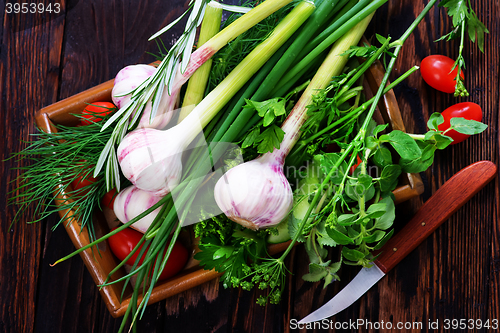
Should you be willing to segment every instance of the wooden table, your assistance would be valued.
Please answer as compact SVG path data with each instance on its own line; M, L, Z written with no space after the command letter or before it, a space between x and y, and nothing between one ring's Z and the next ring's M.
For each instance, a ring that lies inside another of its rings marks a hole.
M153 61L148 52L157 52L156 44L147 42L148 37L182 13L189 1L156 1L74 0L60 3L61 12L40 14L3 14L0 19L0 88L2 95L0 112L5 125L2 135L1 156L3 160L34 132L34 113L43 107L112 78L126 65ZM494 180L355 304L332 319L339 324L363 319L373 324L422 322L426 332L430 321L460 319L500 320L500 238L498 181ZM20 223L8 229L16 208L6 205L8 192L14 187L8 182L16 176L14 160L2 161L0 172L1 223L0 236L0 332L116 332L121 321L110 316L89 274L78 256L51 269L49 264L71 252L73 247L63 228L52 229L57 217L32 225ZM422 175L426 189L422 196L398 206L395 225L399 230L434 191L457 171L474 162L485 159L498 163L499 142L498 127L499 89L500 7L497 0L472 0L472 6L491 32L486 38L484 55L468 41L463 52L467 67L465 82L471 96L460 99L436 91L425 84L418 72L395 89L408 131L422 133L429 115L460 101L473 101L482 106L488 131L437 153L433 166ZM307 283L302 280L308 260L300 245L291 253L287 265L296 275L288 277L285 297L280 305L259 306L254 303L260 291L225 290L216 280L149 307L139 326L139 332L290 332L290 320L300 319L327 301L354 276L358 269L345 268L340 274L342 280L323 290L321 283ZM459 42L432 42L450 29L450 21L442 8L433 8L404 46L392 76L397 76L430 54L457 55ZM398 37L421 11L427 1L391 1L377 12L367 32ZM362 326L347 331L376 331ZM180 32L167 33L166 40ZM0 8L6 8L6 1L0 1ZM55 1L43 1L46 6L50 3L55 7Z

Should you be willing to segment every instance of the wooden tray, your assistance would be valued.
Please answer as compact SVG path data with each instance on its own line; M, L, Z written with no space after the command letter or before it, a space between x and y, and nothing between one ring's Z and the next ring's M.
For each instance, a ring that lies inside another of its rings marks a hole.
M56 131L55 125L59 124L69 126L77 124L78 120L72 114L80 114L87 104L98 101L111 101L111 92L113 85L113 79L104 83L39 110L36 115L36 123L41 130L48 132ZM193 258L195 247L191 241L191 258L186 267L180 274L156 285L150 298L149 304L154 303L189 289L218 277L222 275L213 270L207 271L202 269ZM100 255L96 255L97 251L88 249L80 254L92 277L97 285L103 284L109 273L119 262L111 252L106 241L98 245ZM124 299L120 302L123 283L118 283L101 288L100 292L109 310L113 317L118 317L124 314L129 304L132 290L129 286L124 295ZM377 115L381 121L389 122L392 129L404 130L404 126L394 93L390 90L379 103ZM401 176L400 185L393 191L396 204L420 195L424 189L422 181L418 174L405 174ZM80 221L71 217L65 225L66 230L77 250L89 243L89 237L86 229L81 230ZM368 96L377 90L384 72L381 64L376 64L367 72L365 80L365 89ZM95 231L98 238L108 232L109 228L102 212L95 212ZM271 254L279 253L287 247L288 243L271 245L269 249ZM122 270L113 275L113 279L122 276L126 273ZM60 199L69 199L65 193L58 195ZM62 211L58 213L62 216L68 211ZM69 211L69 216L74 215Z

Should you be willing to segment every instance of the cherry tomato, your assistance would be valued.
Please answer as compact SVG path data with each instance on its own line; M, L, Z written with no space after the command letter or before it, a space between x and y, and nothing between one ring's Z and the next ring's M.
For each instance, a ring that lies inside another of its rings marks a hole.
M90 175L84 178L84 175L80 175L71 182L71 186L75 192L79 195L87 195L90 189L87 187L89 186L96 182L98 179Z
M101 118L115 111L117 107L113 103L107 102L93 102L85 107L85 108L82 112L80 122L78 126L85 126L102 120Z
M438 128L440 131L444 131L450 127L450 118L464 118L470 120L482 121L482 112L481 108L478 104L470 102L463 102L453 105L446 109L441 113L444 119L444 123L439 125ZM454 130L450 130L444 134L454 139L453 140L452 144L460 143L469 137L469 135L463 134L458 132Z
M117 190L116 189L112 189L112 190L108 192L102 197L101 202L102 206L105 206L113 210L113 207L115 199L117 194Z
M457 75L458 68L452 69L454 65L454 60L448 57L441 55L431 55L423 59L421 63L421 74L424 81L432 87L440 91L447 93L454 93L456 83L455 79ZM463 72L461 72L459 76L463 79Z
M127 228L108 238L108 242L111 250L116 257L120 260L124 260L139 242L143 235L140 233L130 228ZM188 252L186 248L177 241L174 245L169 258L164 269L160 275L159 280L167 279L175 275L183 269L188 259ZM134 264L141 249L138 249L126 263L130 265ZM138 263L142 264L145 254Z
M362 161L358 155L356 157L357 159L354 165L352 166L351 166L350 170L350 174L352 175L356 169L362 162Z

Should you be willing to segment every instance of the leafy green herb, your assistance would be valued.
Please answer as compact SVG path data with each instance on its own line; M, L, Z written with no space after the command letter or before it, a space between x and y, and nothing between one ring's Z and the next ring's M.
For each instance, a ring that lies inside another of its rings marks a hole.
M462 54L464 43L464 37L466 30L471 41L476 43L476 35L477 37L477 44L482 53L484 50L484 34L489 32L485 25L479 20L476 14L471 7L470 0L444 0L439 3L439 7L445 7L449 16L452 18L453 28L450 32L441 37L436 41L444 40L448 41L455 38L460 37L460 41L459 54L455 62L453 69L458 68L456 79L455 96L468 96L469 94L464 86L463 81L460 75L463 69L465 69L465 61Z
M78 191L72 190L69 184L79 178L85 179L92 176L98 158L112 132L110 129L101 132L103 121L80 127L55 126L57 131L50 133L39 130L37 134L32 134L33 142L27 142L28 147L20 152L13 154L11 158L15 158L19 164L29 162L28 166L18 167L20 174L16 180L17 184L17 189L10 193L9 203L19 206L18 210L14 218L13 223L20 219L23 214L27 212L30 207L34 207L34 215L30 217L32 222L40 221L52 214L68 210L73 210L73 215L66 213L53 228L73 218L80 220L83 227L88 227L89 235L93 241L95 235L92 220L93 211L100 206L100 200L106 191L106 186L103 172L99 174L96 180ZM62 199L66 193L71 199ZM93 117L100 118L97 114Z
M260 296L257 303L264 306L268 300L275 305L280 301L284 285L285 272L283 264L276 266L276 259L266 257L266 237L268 233L264 231L256 232L248 230L233 222L223 215L204 222L202 226L195 226L195 233L200 236L199 251L194 258L200 261L200 265L207 269L214 269L219 272L223 273L221 280L225 288L234 287L240 287L246 290L251 290L255 285L260 289L272 288L267 297ZM230 232L232 237L226 237Z
M447 131L455 130L460 133L470 135L478 134L482 132L487 128L486 124L473 120L468 120L463 118L457 117L450 119L450 127L444 131L440 131L437 127L445 121L442 115L436 112L431 115L427 124L430 130L427 133L419 135L409 135L416 143L421 152L420 156L416 158L401 155L401 158L399 163L405 172L415 173L425 171L434 162L434 155L437 150L441 150L447 148L453 141L452 137L446 136Z
M275 148L279 149L281 143L284 137L284 132L281 128L274 124L272 124L269 128L265 129L261 134L258 127L252 130L245 138L242 145L242 148L257 147L257 154L263 154L267 152L272 152Z
M259 116L263 118L263 126L266 127L275 121L276 117L281 116L286 114L285 103L286 105L286 99L277 97L272 99L261 102L252 101L250 100L246 100L247 104L243 107L251 108L255 109Z

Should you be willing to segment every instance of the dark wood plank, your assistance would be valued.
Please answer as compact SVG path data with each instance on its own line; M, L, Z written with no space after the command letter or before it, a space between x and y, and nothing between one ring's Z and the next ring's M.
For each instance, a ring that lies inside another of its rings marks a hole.
M6 125L2 133L2 143L0 147L0 154L3 161L11 151L17 151L25 147L19 140L29 140L29 134L34 132L34 114L40 107L57 101L57 92L52 88L58 86L64 23L64 16L48 14L17 15L4 13L5 3L3 0L0 4L2 11L2 36L0 50L0 82L2 95L0 114ZM39 280L39 261L42 251L44 235L44 223L32 225L21 222L9 229L10 224L16 212L13 206L6 207L7 195L15 186L8 183L18 174L13 168L17 166L14 160L7 160L0 165L0 197L2 201L0 239L0 261L1 265L0 284L0 297L3 301L0 307L0 332L31 332L34 327L35 319L37 284ZM28 220L33 210L29 210L22 221Z

